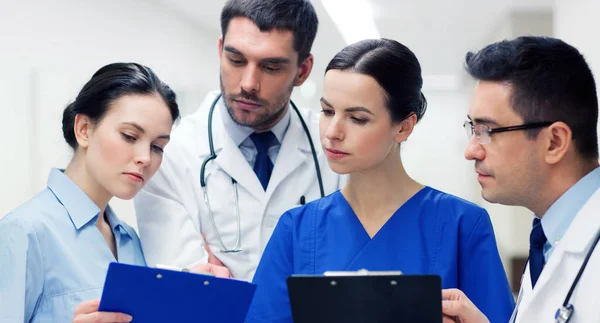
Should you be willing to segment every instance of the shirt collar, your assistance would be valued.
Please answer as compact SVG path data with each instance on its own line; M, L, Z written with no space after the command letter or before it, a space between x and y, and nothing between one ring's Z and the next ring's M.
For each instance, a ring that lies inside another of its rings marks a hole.
M69 177L64 174L64 170L53 168L50 173L47 186L53 193L58 200L66 209L70 217L72 222L76 228L78 230L89 222L97 217L100 212L99 208ZM123 223L115 214L110 206L107 206L105 213L111 228L114 231L118 230L131 236L132 234Z
M575 217L592 195L600 186L600 167L598 167L578 181L553 203L541 220L542 227L549 243L553 245L561 239L569 227Z
M78 230L98 215L100 210L96 204L68 177L64 174L64 170L56 169L52 169L50 173L47 185L59 201L66 209L73 223Z
M239 146L256 130L250 127L238 125L231 117L224 103L223 97L221 98L218 103L224 126L227 132L236 145ZM280 144L281 143L290 123L291 117L289 102L285 114L281 120L270 129L264 130L266 131L271 130Z
M133 237L134 233L130 230L133 230L129 227L123 222L118 218L110 206L111 205L108 205L105 211L106 217L109 224L113 231L113 232L118 231L122 234L128 235L129 237Z

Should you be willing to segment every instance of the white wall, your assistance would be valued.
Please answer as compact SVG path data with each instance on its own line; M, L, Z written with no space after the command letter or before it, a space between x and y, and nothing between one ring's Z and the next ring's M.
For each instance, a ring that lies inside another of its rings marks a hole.
M428 107L424 117L417 125L411 137L402 146L402 159L408 173L421 183L477 203L480 199L480 190L475 175L473 164L464 159L464 153L468 140L462 125L466 119L469 102L470 88L465 84L462 88L451 91L423 91L428 101Z
M583 54L591 68L596 80L597 92L600 84L600 43L598 40L598 32L600 29L600 21L597 16L600 11L600 1L594 0L555 0L554 7L554 25L555 37L559 38L575 47Z
M0 158L0 217L45 187L50 167L65 167L70 159L70 152L62 138L61 123L62 110L77 94L83 85L100 66L116 61L134 61L151 67L179 96L180 106L184 114L194 111L207 90L218 87L217 33L192 24L164 9L140 0L66 0L46 1L26 0L16 1L0 0L0 136L4 142ZM131 201L116 200L111 203L122 218L135 227L135 220Z

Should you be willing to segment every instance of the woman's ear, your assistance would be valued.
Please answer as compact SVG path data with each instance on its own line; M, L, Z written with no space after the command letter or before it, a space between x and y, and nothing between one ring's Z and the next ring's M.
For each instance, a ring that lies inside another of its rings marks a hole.
M417 117L415 113L411 113L410 115L395 126L395 142L400 143L407 140L407 139L411 134L417 122Z
M92 130L92 123L89 117L85 115L81 114L77 114L75 117L74 127L74 131L76 139L78 144L78 148L87 148L89 145L89 137Z

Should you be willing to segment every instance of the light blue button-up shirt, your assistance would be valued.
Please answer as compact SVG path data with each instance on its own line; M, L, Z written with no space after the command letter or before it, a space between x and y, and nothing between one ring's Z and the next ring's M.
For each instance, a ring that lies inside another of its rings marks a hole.
M58 169L53 169L49 176L47 187L33 198L0 220L0 322L12 323L23 322L71 322L77 305L83 301L101 297L102 290L109 263L116 261L104 238L95 225L100 210L80 188ZM133 229L118 219L108 206L105 212L115 238L119 262L138 265L146 265L138 237Z
M256 131L250 127L238 125L231 117L222 99L221 98L220 111L225 129L230 137L239 148L245 158L249 163L251 167L253 167L256 159L257 151L255 146L249 136ZM277 141L271 144L268 153L270 159L273 164L274 165L286 132L289 126L291 118L291 106L289 106L281 120L270 129L267 129L273 132Z
M575 217L584 205L600 186L600 166L581 179L554 202L541 219L541 224L544 232L548 240L544 246L544 256L547 263L555 246L560 241Z

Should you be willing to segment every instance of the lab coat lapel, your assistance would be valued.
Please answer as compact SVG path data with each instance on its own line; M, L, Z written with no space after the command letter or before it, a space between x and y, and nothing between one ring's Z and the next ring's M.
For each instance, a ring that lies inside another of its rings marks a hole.
M267 189L266 195L268 200L280 184L301 165L309 159L312 155L312 151L306 134L299 118L295 111L290 106L291 118L290 123L282 142ZM310 176L305 173L300 176ZM313 140L318 140L318 136L316 139L313 135ZM321 146L315 143L316 148Z
M217 156L215 162L224 172L237 181L239 186L243 188L259 201L263 202L264 196L264 190L252 168L240 150L235 144L227 132L224 126L219 112L220 110L217 106L215 109L213 123L213 139Z
M563 281L566 277L560 277L555 274L558 272L564 272L566 264L573 261L573 256L583 259L600 227L600 189L598 189L577 215L561 240L555 247L536 284L535 288L531 291L531 282L528 264L523 281L525 291L531 294L523 300L522 306L519 307L519 314L528 315L527 311L541 306L537 303L541 300L548 300L549 296L556 293L556 286L557 280L561 280L559 284L571 284L571 280ZM576 267L579 268L580 264Z
M553 248L555 248L543 270L533 291L532 296L534 299L538 293L551 292L549 291L544 291L551 279L557 277L552 277L557 268L562 264L569 255L576 254L581 254L586 252L589 245L592 241L596 234L600 225L600 190L597 190L595 194L588 201L580 211L575 218L559 243Z
M554 273L563 260L564 256L564 251L559 244L553 252L551 257L545 265L539 277L535 287L531 290L531 278L529 268L529 262L525 273L528 276L523 278L523 283L527 284L526 288L530 293L530 299L535 300L540 293L547 293L547 290L550 285L551 280Z
M600 226L600 189L597 189L596 191L580 211L567 231L559 245L563 248L565 252L572 253L583 253L587 252L589 247L596 235Z

